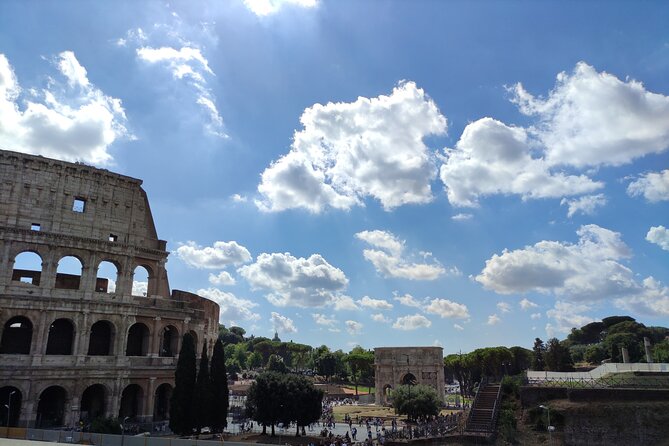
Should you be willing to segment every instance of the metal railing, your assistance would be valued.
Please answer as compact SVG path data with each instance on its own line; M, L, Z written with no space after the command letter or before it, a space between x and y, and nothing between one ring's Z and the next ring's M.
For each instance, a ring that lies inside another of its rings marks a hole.
M591 378L581 377L577 378L565 377L557 377L527 378L524 385L535 387L557 387L579 389L623 388L636 389L669 389L669 376L662 376L642 374L636 374L632 375L624 374L611 374L596 378Z
M467 419L466 426L469 426L471 421L474 410L479 399L479 395L480 395L482 389L487 385L488 381L487 377L482 377L476 392L475 397L470 407Z
M493 409L493 415L490 424L489 429L490 427L490 432L494 432L495 430L496 425L500 407L501 400L500 398L502 386L501 383L500 383L496 397L495 403Z

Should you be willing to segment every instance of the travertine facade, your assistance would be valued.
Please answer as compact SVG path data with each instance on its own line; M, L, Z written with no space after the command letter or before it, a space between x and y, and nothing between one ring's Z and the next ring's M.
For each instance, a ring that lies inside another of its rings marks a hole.
M403 384L422 384L434 387L443 402L445 395L445 388L443 358L443 349L439 347L383 347L374 349L375 384L376 390L375 399L376 405L389 404L388 392Z
M204 341L213 341L217 337L219 308L216 303L190 293L170 289L165 266L168 254L165 241L158 239L146 195L139 180L88 166L0 150L0 354L0 406L11 405L10 425L69 426L84 418L103 416L129 417L137 422L166 419L181 336L186 332L194 333L200 351ZM149 282L133 291L133 278L137 268L145 270ZM101 278L97 272L102 262L116 270L115 277ZM81 264L80 274L60 272L59 264ZM1 426L7 421L4 409L0 415ZM18 264L26 260L28 267Z

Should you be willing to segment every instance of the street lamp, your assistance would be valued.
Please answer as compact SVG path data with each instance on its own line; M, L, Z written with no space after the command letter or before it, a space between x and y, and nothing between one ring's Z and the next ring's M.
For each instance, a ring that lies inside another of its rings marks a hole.
M9 392L8 400L8 404L4 406L7 408L7 422L6 424L7 428L7 432L8 432L11 414L11 401L12 397L16 392L16 390Z
M126 416L123 420L123 424L121 425L122 431L122 437L121 446L125 445L124 444L125 428L125 427L127 420L131 418L128 416Z
M550 408L546 406L542 405L538 406L542 409L548 410L547 411L547 416L548 424L547 428L549 435L549 443L552 444L552 431L555 430L554 426L551 426L550 419Z

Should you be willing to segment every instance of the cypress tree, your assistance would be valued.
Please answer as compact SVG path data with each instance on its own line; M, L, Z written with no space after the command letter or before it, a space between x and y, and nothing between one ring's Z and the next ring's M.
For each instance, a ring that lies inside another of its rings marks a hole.
M227 418L229 402L229 392L225 362L225 357L223 344L221 340L217 340L214 346L211 362L210 375L212 395L211 426L214 432L221 432L227 425Z
M193 399L193 412L195 416L194 422L197 434L199 434L202 427L209 426L211 422L212 397L210 376L209 373L209 362L207 352L207 344L205 340L203 346Z
M170 402L170 429L174 432L180 435L190 435L194 426L193 408L193 397L196 379L196 359L194 341L190 333L186 333L183 337L175 374L175 385Z

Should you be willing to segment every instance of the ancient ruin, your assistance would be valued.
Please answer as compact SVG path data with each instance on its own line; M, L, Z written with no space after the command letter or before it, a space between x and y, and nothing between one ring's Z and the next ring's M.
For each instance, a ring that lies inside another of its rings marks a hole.
M443 402L445 395L445 384L443 368L443 349L439 347L383 347L374 349L375 384L376 388L375 401L377 405L389 404L391 391L401 385L409 385L422 384L434 387Z
M9 425L46 427L71 426L83 419L112 416L142 422L165 420L169 415L169 401L174 383L174 373L182 335L190 331L195 337L198 351L217 337L219 308L216 303L187 292L170 290L165 264L167 259L166 242L158 239L147 197L140 180L84 165L0 150L0 370L0 404L9 406Z

